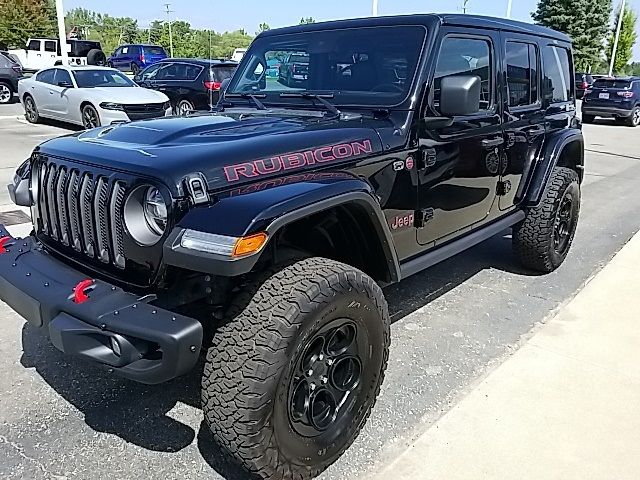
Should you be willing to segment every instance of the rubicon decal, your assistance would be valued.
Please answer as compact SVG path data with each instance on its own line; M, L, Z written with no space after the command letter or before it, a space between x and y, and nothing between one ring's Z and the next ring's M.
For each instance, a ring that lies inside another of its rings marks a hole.
M228 182L235 182L243 178L253 178L273 174L282 171L298 169L310 165L326 163L372 153L373 149L370 140L361 140L348 143L326 146L311 150L288 153L279 156L226 166L224 170Z

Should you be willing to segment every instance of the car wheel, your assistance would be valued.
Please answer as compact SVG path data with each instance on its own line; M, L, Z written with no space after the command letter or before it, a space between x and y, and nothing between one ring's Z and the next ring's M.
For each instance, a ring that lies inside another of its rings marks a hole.
M543 197L539 205L528 210L524 221L514 227L512 238L514 252L524 266L533 270L548 273L556 269L562 264L568 253L574 237L578 221L580 206L580 187L577 173L573 170L563 167L556 167L553 171L544 192Z
M627 126L634 127L638 126L640 123L640 106L636 106L633 110L631 115L627 118L625 122Z
M82 109L82 123L85 129L87 130L101 126L101 123L99 115L96 109L90 104L86 104Z
M131 65L131 72L134 76L138 74L140 71L140 69L137 64L133 63Z
M107 67L112 68L114 68L114 66L112 62L108 62L107 65Z
M6 104L10 103L13 99L13 92L9 85L8 85L4 83L0 82L0 104Z
M217 329L207 356L202 382L202 404L206 420L217 443L247 470L263 479L311 479L332 464L354 441L369 415L379 392L388 358L390 323L387 304L380 288L373 279L355 268L332 260L315 257L304 259L266 273L242 291L231 307L225 323Z
M590 124L594 122L595 118L595 116L594 115L582 114L582 122L586 124Z
M40 118L35 101L30 95L25 95L23 102L24 102L25 116L28 122L35 124L39 122Z
M185 115L190 112L195 110L195 109L194 105L190 101L186 99L181 99L178 103L176 107L177 114L180 115Z

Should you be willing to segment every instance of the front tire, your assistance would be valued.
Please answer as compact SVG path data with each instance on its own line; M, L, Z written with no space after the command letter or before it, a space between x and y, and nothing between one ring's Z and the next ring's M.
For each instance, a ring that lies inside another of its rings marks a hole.
M208 353L202 383L202 403L206 420L217 442L247 470L265 479L310 479L331 465L354 441L369 415L379 391L388 359L390 324L387 305L380 287L368 276L355 268L327 259L315 257L301 260L269 274L264 282L257 281L253 288L245 288L231 307L227 322L216 331Z
M134 63L132 63L130 68L131 72L134 76L138 75L138 74L140 71L140 67L138 67L138 65Z
M40 116L34 98L27 94L24 98L25 117L29 123L36 124L40 122Z
M574 237L578 221L580 206L580 187L577 173L573 170L563 167L556 167L553 171L544 192L543 197L539 205L528 210L524 221L514 227L512 239L514 252L524 266L530 269L546 273L552 272L562 264L568 253Z
M90 104L88 104L83 107L81 113L83 127L87 130L99 127L101 126L101 121L98 113L94 106Z

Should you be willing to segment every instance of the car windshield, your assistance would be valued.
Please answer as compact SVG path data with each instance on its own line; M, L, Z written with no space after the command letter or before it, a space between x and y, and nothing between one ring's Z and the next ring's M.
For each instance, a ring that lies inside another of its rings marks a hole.
M592 87L597 88L609 88L624 89L630 87L630 83L628 80L606 79L597 79Z
M262 94L266 96L264 102L287 103L281 98L281 94L301 91L331 94L336 105L373 106L391 106L399 104L407 97L416 72L427 30L421 26L391 26L371 28L354 28L276 35L266 35L256 39L245 56L229 86L227 94ZM300 103L300 99L287 97L287 101Z
M111 70L98 70L78 70L73 72L77 84L79 88L104 87L131 87L137 85L120 72Z

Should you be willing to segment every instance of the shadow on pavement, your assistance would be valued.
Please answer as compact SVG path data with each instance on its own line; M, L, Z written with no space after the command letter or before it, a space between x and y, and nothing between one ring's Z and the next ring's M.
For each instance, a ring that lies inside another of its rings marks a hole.
M34 328L25 323L22 333L23 353L20 363L27 368L35 368L38 374L58 393L82 413L86 424L96 431L116 435L126 441L149 450L161 452L176 452L190 445L196 437L194 429L184 423L167 416L178 401L200 409L200 379L204 361L202 357L192 373L161 385L152 386L139 384L113 375L80 359L65 356ZM481 271L490 268L526 275L531 273L517 268L511 253L510 232L489 240L467 251L385 290L393 323L406 316L463 283ZM247 480L247 474L227 457L215 442L209 429L203 420L197 435L197 445L205 461L227 480Z

